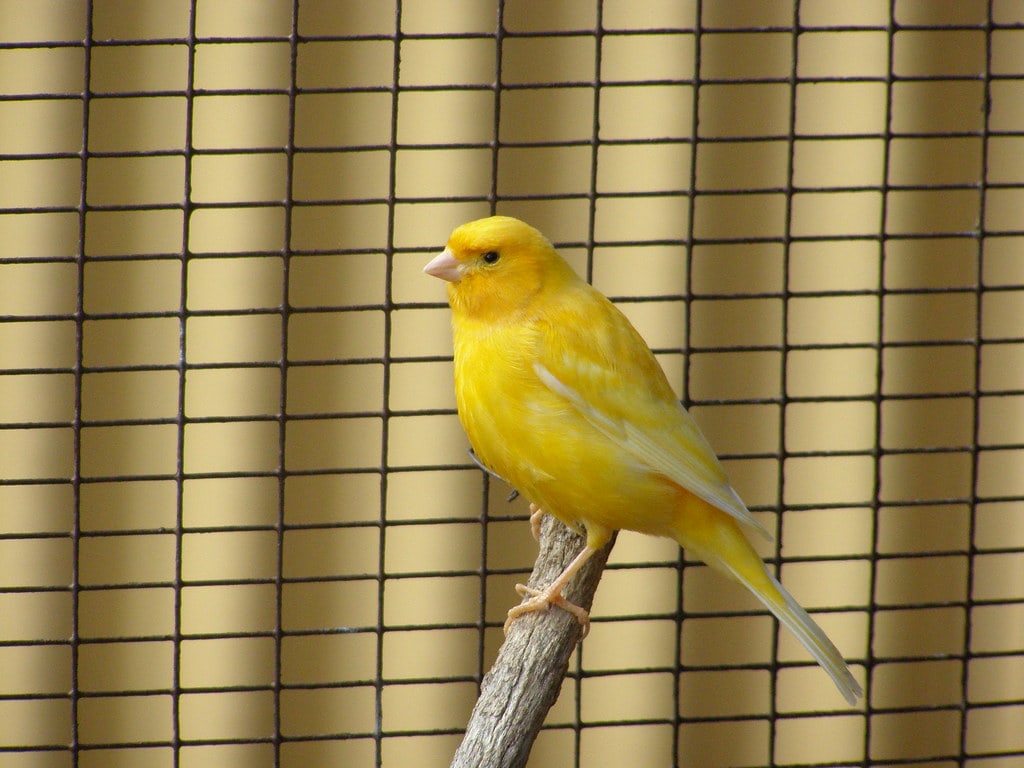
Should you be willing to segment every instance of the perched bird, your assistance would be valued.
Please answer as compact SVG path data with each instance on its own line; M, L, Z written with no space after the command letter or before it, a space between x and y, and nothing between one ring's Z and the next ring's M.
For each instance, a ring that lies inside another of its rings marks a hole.
M444 251L427 264L423 271L446 281L453 326L456 399L459 417L479 461L530 499L534 525L542 509L572 527L586 529L586 546L558 578L542 591L516 586L529 599L509 611L509 620L554 604L574 613L586 628L588 614L562 597L562 590L574 574L619 528L672 539L701 560L746 586L801 641L852 705L862 692L832 641L767 570L742 529L771 537L732 488L714 452L687 411L681 406L650 349L625 316L604 296L577 275L539 231L512 217L492 216L455 228Z

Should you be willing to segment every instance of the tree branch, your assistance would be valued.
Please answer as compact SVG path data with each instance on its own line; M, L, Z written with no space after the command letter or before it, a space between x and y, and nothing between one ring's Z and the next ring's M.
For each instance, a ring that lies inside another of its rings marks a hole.
M556 700L568 667L569 657L581 639L582 629L575 616L553 606L549 611L527 614L514 622L493 666L483 680L480 695L471 715L464 738L453 759L452 768L520 768L526 764L533 743L550 708ZM528 584L535 588L543 588L556 578L585 545L585 539L548 514L543 520L540 551ZM567 599L589 610L608 556L614 543L614 538L589 560L563 593Z

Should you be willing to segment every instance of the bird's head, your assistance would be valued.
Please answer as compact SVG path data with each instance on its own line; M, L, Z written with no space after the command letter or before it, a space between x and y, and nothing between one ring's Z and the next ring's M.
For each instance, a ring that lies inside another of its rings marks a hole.
M571 267L559 256L550 243L538 230L515 218L504 216L494 216L466 223L453 231L444 250L424 267L424 272L447 281L449 301L454 313L473 317L480 320L499 320L510 316L526 307L532 299L546 289L556 288L567 280L578 280Z

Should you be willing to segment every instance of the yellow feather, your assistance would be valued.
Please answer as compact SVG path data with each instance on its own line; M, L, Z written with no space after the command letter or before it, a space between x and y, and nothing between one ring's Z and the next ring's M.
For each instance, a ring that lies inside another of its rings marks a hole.
M851 704L861 692L840 654L818 626L769 573L738 525L768 535L728 482L724 469L689 414L680 406L660 366L638 332L610 301L577 276L538 231L510 217L492 217L462 225L452 235L445 250L425 270L447 280L453 319L456 395L459 417L479 459L544 510L568 524L586 528L589 549L602 546L614 530L623 529L672 538L690 552L747 587L788 627L825 669Z

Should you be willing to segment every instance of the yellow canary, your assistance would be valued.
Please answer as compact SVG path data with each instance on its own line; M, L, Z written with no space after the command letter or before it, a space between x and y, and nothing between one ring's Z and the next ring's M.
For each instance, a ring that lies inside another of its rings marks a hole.
M453 318L455 387L459 418L480 461L533 501L534 523L541 509L569 525L586 529L587 546L556 580L540 592L516 585L529 599L509 611L509 619L555 604L573 612L586 628L588 614L562 597L562 589L583 564L620 528L673 539L698 558L744 585L801 641L852 705L862 692L834 644L771 574L744 535L743 528L769 536L731 486L720 463L694 421L677 400L667 378L639 333L609 300L579 277L538 230L512 217L496 216L467 223L453 232L444 251L426 265L425 273L445 280Z

